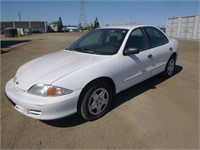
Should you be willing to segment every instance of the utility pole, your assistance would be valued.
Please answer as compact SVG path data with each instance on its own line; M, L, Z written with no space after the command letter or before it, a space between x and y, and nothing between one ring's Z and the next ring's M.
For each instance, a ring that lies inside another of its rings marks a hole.
M86 27L87 26L86 15L85 11L84 0L80 0L80 10L79 23L79 27Z
M21 23L21 18L20 11L18 12L19 20Z
M132 12L131 15L131 19L130 24L132 25L133 24L132 17Z

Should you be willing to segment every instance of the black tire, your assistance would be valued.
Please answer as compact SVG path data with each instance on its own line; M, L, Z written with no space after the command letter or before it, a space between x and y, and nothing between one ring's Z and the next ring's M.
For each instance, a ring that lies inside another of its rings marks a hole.
M96 81L94 82L93 82L86 87L81 95L80 102L80 104L78 108L78 112L84 119L88 121L92 121L100 118L105 115L108 111L110 107L113 95L111 86L106 82L104 81Z
M163 73L164 77L168 78L172 76L173 76L176 64L176 58L173 56L171 56L170 59L169 59L167 64Z

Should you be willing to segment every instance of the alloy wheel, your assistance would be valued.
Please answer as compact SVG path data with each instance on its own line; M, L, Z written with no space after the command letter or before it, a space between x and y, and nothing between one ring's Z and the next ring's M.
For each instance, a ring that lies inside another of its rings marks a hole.
M170 77L173 73L175 65L175 63L174 59L171 59L168 64L167 71L168 75L170 75Z
M109 95L107 90L104 88L99 88L95 90L91 95L88 102L88 108L89 112L93 115L98 115L102 113L106 107L108 103L109 99Z

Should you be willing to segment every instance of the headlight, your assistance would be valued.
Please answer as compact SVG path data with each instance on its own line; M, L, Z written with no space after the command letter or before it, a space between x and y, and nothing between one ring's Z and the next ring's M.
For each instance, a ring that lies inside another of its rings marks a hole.
M73 92L72 90L67 89L51 85L38 84L33 86L28 90L28 93L35 95L42 96L60 96L69 94Z

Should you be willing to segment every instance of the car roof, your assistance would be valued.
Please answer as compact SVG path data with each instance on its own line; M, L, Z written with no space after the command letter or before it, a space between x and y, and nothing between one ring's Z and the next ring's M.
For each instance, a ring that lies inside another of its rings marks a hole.
M148 27L146 26L150 27L154 27L156 26L148 25L137 25L134 24L130 25L114 25L102 27L100 27L104 29L105 28L109 28L107 29L111 28L114 29L112 28L117 29L130 29L128 30L133 29L139 27Z

